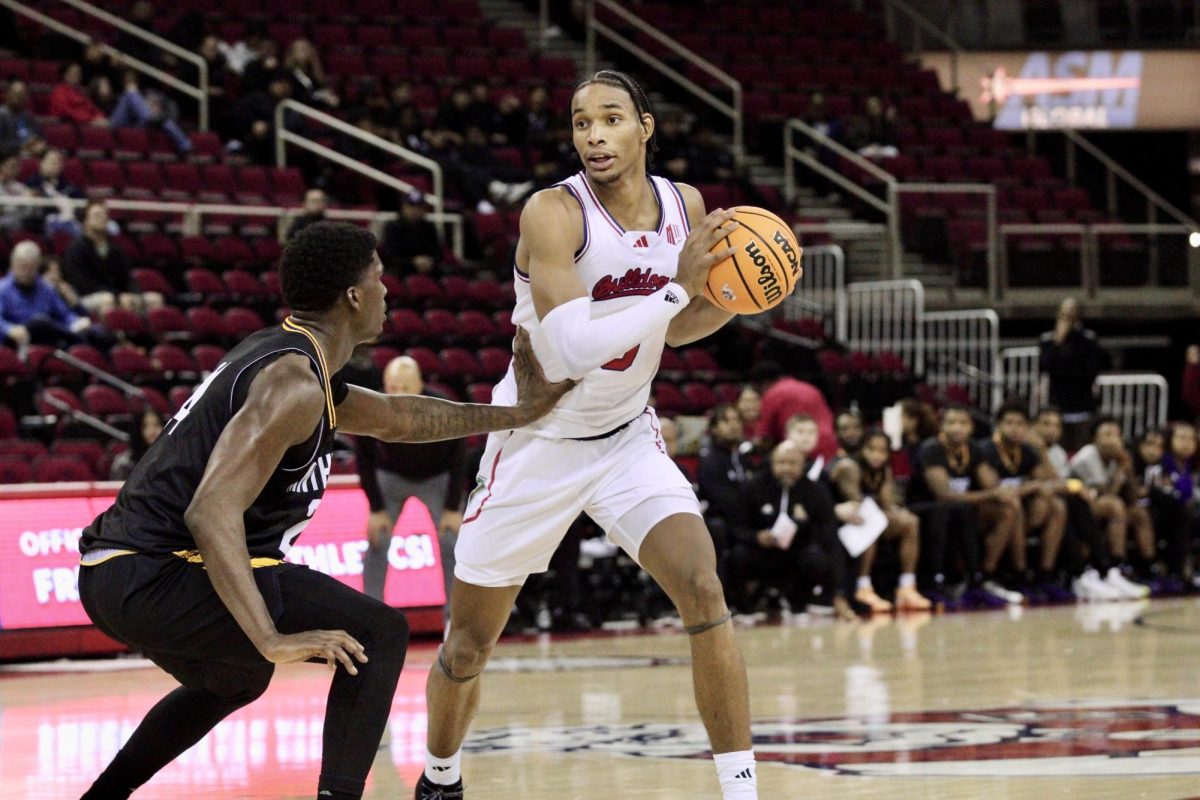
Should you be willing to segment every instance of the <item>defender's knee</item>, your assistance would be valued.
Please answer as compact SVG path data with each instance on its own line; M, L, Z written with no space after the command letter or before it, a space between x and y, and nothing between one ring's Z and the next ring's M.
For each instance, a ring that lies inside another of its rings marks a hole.
M679 610L686 623L706 622L725 613L724 591L717 575L713 570L696 570L685 577L678 593Z

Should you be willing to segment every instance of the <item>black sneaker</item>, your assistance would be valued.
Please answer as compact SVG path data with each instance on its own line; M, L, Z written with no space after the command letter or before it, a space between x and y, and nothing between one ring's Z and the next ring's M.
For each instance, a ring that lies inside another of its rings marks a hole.
M441 785L433 783L427 779L423 771L416 785L414 795L414 800L464 800L464 788L461 779L451 785Z

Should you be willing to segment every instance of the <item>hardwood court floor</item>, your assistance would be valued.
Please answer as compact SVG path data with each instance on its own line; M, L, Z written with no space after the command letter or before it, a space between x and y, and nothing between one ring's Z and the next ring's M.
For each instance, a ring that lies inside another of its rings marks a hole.
M1190 600L970 614L845 625L801 619L739 631L749 669L763 800L802 798L1122 798L1176 799L1200 796L1200 601ZM465 762L469 798L717 800L721 797L692 701L687 637L679 632L502 643L485 683L483 704ZM0 798L77 798L151 704L173 686L168 676L152 668L72 672L60 664L51 672L0 670ZM135 799L312 798L315 792L327 671L311 664L282 667L266 696L232 717L139 792ZM407 798L421 767L425 724L423 685L434 651L423 645L412 653L395 700L387 738L376 759L366 797Z

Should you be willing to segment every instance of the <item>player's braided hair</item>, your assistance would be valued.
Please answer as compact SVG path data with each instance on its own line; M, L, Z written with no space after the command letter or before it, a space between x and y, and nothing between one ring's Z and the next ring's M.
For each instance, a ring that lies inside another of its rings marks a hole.
M645 113L654 116L650 102L644 90L637 80L625 73L614 70L601 70L581 79L573 88L571 94L571 101L568 106L568 114L573 106L574 96L584 87L594 84L602 84L621 89L628 93L633 102L639 123ZM654 156L658 148L656 131L647 142L646 167L648 171L653 170Z
M296 311L323 312L331 308L346 289L358 282L372 261L376 246L375 236L364 228L348 223L321 221L308 226L292 237L283 250L280 268L281 291L286 304Z

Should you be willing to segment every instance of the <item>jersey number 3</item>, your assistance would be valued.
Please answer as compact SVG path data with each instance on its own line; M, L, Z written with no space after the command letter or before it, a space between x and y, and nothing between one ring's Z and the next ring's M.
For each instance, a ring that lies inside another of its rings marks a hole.
M640 349L640 345L637 345L618 358L612 360L602 365L601 369L612 371L624 371L628 369L636 358Z

